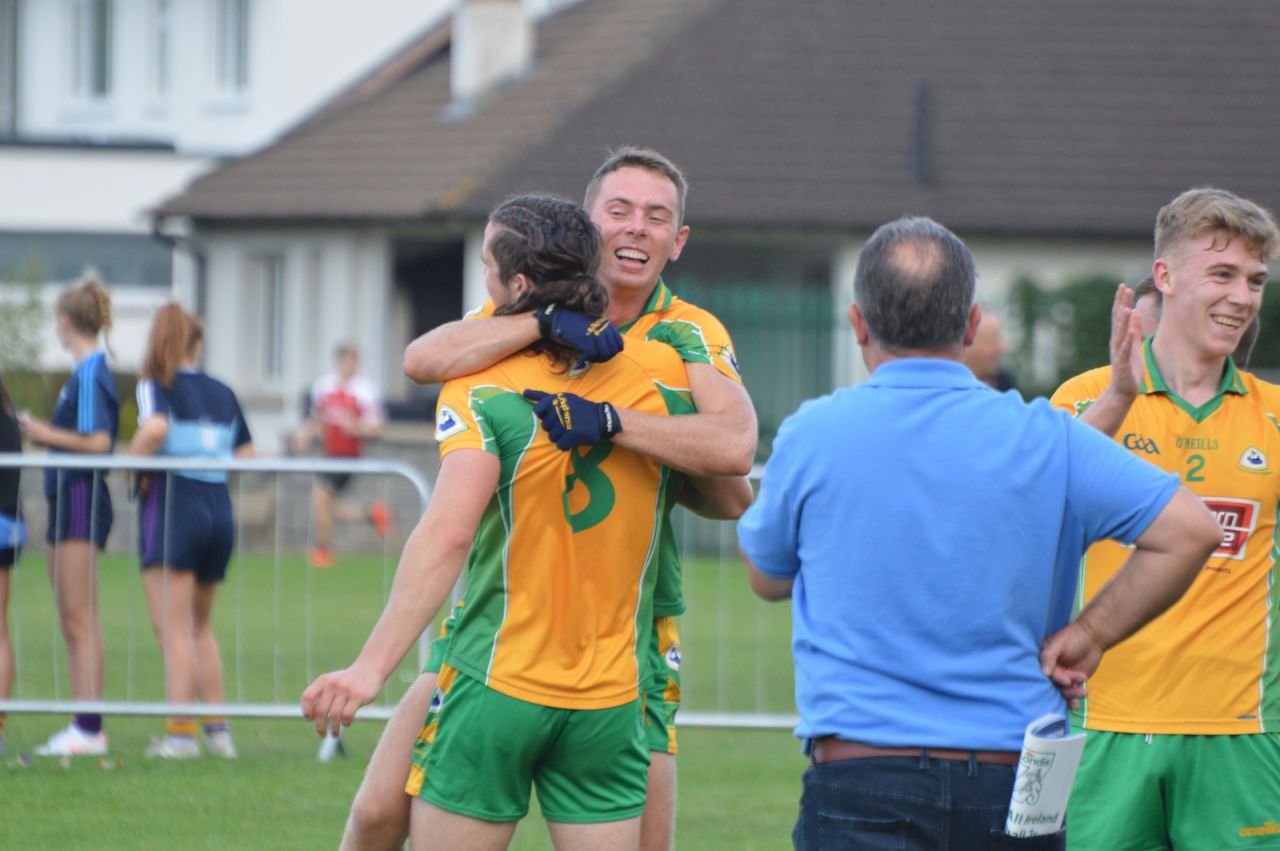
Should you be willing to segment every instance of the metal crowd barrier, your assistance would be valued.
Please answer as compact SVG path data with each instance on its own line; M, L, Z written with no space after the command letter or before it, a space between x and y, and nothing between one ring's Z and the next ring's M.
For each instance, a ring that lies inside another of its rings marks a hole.
M679 725L745 728L789 728L796 724L790 642L790 604L761 602L750 592L733 522L704 520L682 510L676 512L676 523L683 554L687 613L680 619L683 697ZM275 474L278 493L284 476L341 473L401 478L416 492L420 517L432 490L420 471L402 462L385 460L258 459L215 462L205 460L114 456L0 454L0 467L169 472L186 469ZM25 713L87 712L144 716L184 715L225 715L231 717L296 718L301 716L297 693L281 694L278 702L229 702L223 705L178 705L158 701L112 700L81 702L66 700L0 700L0 712ZM362 709L358 718L386 720L394 711L394 701L386 700ZM305 635L307 680L320 672L311 668L312 634ZM425 634L418 647L419 667L424 662L430 638ZM133 522L133 514L116 508L116 523ZM28 530L28 549L37 541L36 530ZM277 569L282 555L277 534L275 558ZM391 581L384 567L383 599ZM759 467L750 476L757 485L762 472ZM358 652L358 645L349 648L348 661Z
M182 470L218 470L244 474L274 474L276 525L274 561L278 572L282 557L279 522L284 501L282 479L289 475L314 477L325 474L339 474L400 479L407 483L418 498L415 519L423 514L432 489L419 470L400 461L375 459L242 459L221 460L111 455L0 453L0 468L151 472L170 473ZM92 713L144 716L190 715L222 715L230 717L301 718L300 689L272 703L231 701L221 704L174 704L161 701L111 700L81 701L58 699L20 699L0 700L0 713ZM311 654L312 640L311 600L309 594L304 602L307 680L322 671L312 670ZM115 500L115 526L126 525L129 541L136 541L136 514ZM361 717L387 719L394 710L394 701L362 708ZM26 551L42 546L44 529L28 528ZM383 599L387 594L395 561L388 570L388 553L383 549ZM424 634L418 645L418 666L425 661L431 636ZM244 505L244 476L240 476L232 499L236 505ZM232 557L231 571L235 571L242 554L238 545ZM10 626L14 627L14 594L11 577ZM130 655L128 665L132 667L133 622L129 624ZM242 647L237 639L236 670L240 671ZM246 518L237 512L237 530L244 530ZM24 664L32 661L17 658L19 683ZM60 649L54 639L55 669ZM350 659L358 650L358 646L350 648ZM112 641L104 632L104 646ZM390 558L398 560L399 548ZM279 656L279 647L275 647L272 654ZM276 690L280 692L278 672ZM55 687L59 681L55 670Z

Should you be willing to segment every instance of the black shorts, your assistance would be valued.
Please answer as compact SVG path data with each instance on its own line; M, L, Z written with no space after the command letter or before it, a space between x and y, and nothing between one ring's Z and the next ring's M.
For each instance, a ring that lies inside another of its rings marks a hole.
M340 493L346 489L352 479L352 474L348 473L320 473L320 477L328 483L328 488L335 493Z
M0 548L0 570L6 570L11 568L17 561L20 557L21 552L20 548Z
M66 475L56 496L47 496L48 516L46 540L50 546L62 541L89 540L99 549L104 549L113 523L113 511L110 497L102 477L91 478Z
M213 483L196 480L172 473L167 475L154 475L139 512L139 549L143 568L163 565L172 569L193 571L199 584L215 584L225 578L235 539L235 526L230 499L225 483Z

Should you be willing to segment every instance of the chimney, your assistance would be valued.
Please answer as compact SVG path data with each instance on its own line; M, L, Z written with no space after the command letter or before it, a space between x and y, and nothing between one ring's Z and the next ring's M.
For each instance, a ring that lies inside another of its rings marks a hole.
M483 93L496 83L519 74L529 66L533 55L534 27L520 0L461 0L454 14L451 54L451 95L456 103Z

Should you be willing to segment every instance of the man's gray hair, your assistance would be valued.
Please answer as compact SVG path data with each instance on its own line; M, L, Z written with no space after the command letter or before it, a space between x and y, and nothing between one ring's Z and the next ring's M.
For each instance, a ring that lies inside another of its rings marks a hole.
M901 350L938 351L962 345L975 294L976 278L974 259L965 244L949 230L928 217L904 217L877 228L860 253L855 276L855 300L867 324L871 338L890 353Z

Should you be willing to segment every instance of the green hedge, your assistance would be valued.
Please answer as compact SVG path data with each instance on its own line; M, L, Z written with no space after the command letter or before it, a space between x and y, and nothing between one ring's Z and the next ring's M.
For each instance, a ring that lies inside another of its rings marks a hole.
M33 416L48 420L52 415L60 392L70 375L68 371L43 372L21 369L13 369L4 374L4 381L10 392L17 410L30 412ZM135 390L138 379L136 374L124 372L114 372L120 400L120 428L118 444L125 445L132 439L137 427L137 411Z

